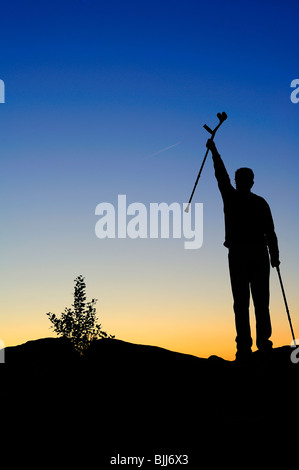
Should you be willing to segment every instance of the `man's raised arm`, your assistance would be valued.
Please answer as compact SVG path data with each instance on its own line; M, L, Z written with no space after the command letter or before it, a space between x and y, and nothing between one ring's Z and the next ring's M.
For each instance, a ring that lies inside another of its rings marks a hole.
M210 151L211 151L214 165L215 172L215 176L217 180L219 189L220 189L221 193L229 189L230 190L233 188L231 184L230 179L222 159L219 153L213 140L212 139L208 139L206 146Z

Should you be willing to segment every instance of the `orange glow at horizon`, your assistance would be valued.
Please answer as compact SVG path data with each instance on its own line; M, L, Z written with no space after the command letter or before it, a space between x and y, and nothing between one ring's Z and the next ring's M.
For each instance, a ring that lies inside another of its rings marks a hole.
M104 331L115 335L117 339L134 343L156 346L174 351L199 357L206 358L212 355L216 355L228 360L234 360L236 350L235 341L235 331L233 310L227 309L216 315L207 309L209 321L197 315L184 315L178 311L174 314L158 313L154 315L152 311L144 312L142 318L136 313L129 312L124 309L122 315L107 311L104 315L98 313L98 317ZM45 337L56 337L55 333L50 329L50 323L46 315L39 315L38 323L34 314L23 316L27 320L19 323L17 329L8 324L3 323L2 336L5 346L14 346L28 341ZM291 344L291 335L286 315L281 308L276 307L271 314L273 331L272 336L273 346L277 347ZM251 310L251 326L253 342L253 351L256 350L255 341L255 321L254 314ZM299 324L296 320L293 325L295 332L299 330Z
M46 313L50 311L58 315L73 303L74 278L81 273L85 276L87 301L94 297L99 299L97 303L97 315L104 331L115 335L117 339L142 344L147 344L201 357L216 355L229 360L234 360L236 347L234 318L226 255L226 251L213 240L212 258L208 238L202 249L192 254L170 242L161 249L159 243L142 245L138 241L122 245L121 241L116 245L108 244L105 252L98 251L82 252L88 261L68 264L64 270L57 272L55 266L40 271L23 267L17 271L7 270L3 283L4 287L0 302L1 311L6 313L2 316L0 337L8 347L31 340L55 335ZM276 273L271 270L271 294L270 309L273 329L272 340L275 347L290 344L292 339ZM295 333L299 331L299 320L296 314L299 301L296 285L297 265L290 260L287 265L283 264L282 272ZM255 319L251 302L251 328L253 340L253 350L255 350Z

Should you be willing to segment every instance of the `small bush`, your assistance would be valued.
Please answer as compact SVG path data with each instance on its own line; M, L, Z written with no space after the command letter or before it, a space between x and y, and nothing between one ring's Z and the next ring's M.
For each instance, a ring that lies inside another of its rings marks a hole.
M97 324L96 310L95 305L98 299L93 299L89 302L86 303L86 294L85 296L86 286L84 278L81 274L75 279L74 300L73 308L65 308L59 319L55 314L48 312L47 314L52 324L51 328L59 335L68 338L70 338L76 350L82 355L93 340L103 338L115 338L111 335L108 336L106 332L101 329L101 324Z

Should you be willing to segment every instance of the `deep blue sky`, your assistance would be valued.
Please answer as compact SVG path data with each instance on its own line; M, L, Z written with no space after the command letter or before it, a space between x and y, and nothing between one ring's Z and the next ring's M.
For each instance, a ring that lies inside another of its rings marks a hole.
M44 311L62 308L68 303L64 293L71 291L73 278L82 272L91 286L91 296L103 296L105 319L123 339L131 338L124 325L136 323L137 314L124 319L119 311L142 310L145 304L160 312L158 316L170 315L174 304L184 310L186 296L190 300L192 314L185 324L186 336L196 320L201 330L207 321L198 312L201 301L207 306L211 300L208 287L199 295L196 286L212 284L216 272L226 289L221 305L232 315L224 248L222 206L209 160L194 200L204 203L205 229L203 248L191 256L182 250L182 243L123 243L116 241L103 244L94 236L95 208L100 201L116 202L117 194L127 194L130 202L187 202L201 161L207 136L202 126L205 122L212 127L216 124L216 112L225 110L229 117L216 139L231 176L239 166L251 166L256 174L255 192L265 197L272 207L292 302L299 305L295 290L298 273L298 139L299 106L290 102L291 81L298 76L298 37L297 2L293 1L217 1L211 2L171 1L131 2L73 1L31 2L12 1L1 3L1 58L0 77L6 84L6 104L0 104L1 139L1 172L3 275L3 308L5 323L5 341L12 342L48 334ZM164 268L165 290L171 298L160 308L148 294L148 283ZM175 332L171 341L154 333L143 341L176 346ZM144 325L150 319L141 313L140 326L135 337L143 340ZM115 289L125 292L121 305L113 304ZM125 284L114 274L118 272L129 274L130 283ZM185 284L189 288L178 298L171 296ZM274 294L274 310L280 310L280 298ZM151 156L176 142L180 144L155 156ZM138 281L140 298L134 302ZM171 277L175 270L183 274Z

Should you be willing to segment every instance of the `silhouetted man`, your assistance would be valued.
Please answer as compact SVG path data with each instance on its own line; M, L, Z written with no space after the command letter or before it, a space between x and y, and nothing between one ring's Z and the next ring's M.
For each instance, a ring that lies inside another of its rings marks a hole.
M251 189L254 183L254 175L252 170L248 168L240 168L235 173L236 189L232 186L228 173L213 141L209 139L206 146L211 150L215 169L215 174L224 204L225 228L225 240L224 244L229 250L228 258L231 284L234 301L235 322L237 334L236 338L237 348L236 359L246 359L250 357L252 343L249 313L250 289L255 309L256 325L256 339L257 347L260 351L267 352L273 348L270 339L272 330L269 309L269 281L270 269L268 248L272 267L279 266L279 250L272 217L269 205L263 198L252 193Z

